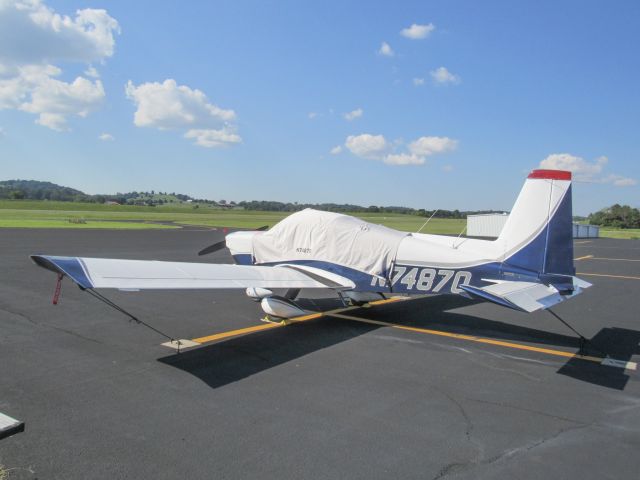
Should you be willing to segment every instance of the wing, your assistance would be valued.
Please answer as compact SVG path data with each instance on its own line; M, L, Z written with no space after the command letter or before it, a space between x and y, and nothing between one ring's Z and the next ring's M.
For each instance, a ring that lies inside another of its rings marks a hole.
M476 287L469 285L459 285L462 289L471 295L507 307L527 312L531 312L542 309L546 309L571 297L581 293L582 289L590 287L591 284L573 276L573 291L569 294L562 294L554 286L550 286L540 283L517 281L501 281L491 285L483 287Z
M318 288L349 289L355 286L353 282L346 278L317 268L295 265L261 266L133 260L35 255L30 258L39 266L66 276L84 289L94 289L111 288L125 290L160 289L220 289L258 287L267 288Z

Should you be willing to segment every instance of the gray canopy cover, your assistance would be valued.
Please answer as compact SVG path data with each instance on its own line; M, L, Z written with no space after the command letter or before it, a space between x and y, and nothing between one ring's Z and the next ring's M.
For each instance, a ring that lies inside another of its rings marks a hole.
M257 264L263 263L302 260L318 260L346 266L373 275L387 277L395 258L399 243L407 234L380 225L372 224L351 216L311 209L306 209L289 216L278 223L270 231L253 236L253 254Z

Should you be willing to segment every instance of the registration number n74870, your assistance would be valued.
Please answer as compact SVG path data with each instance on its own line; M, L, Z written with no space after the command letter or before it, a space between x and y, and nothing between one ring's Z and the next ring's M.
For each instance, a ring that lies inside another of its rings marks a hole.
M440 292L445 293L461 293L464 291L458 287L470 283L472 276L471 272L461 270L457 271L453 270L415 267L411 267L396 265L391 276L391 287L393 291L424 292L436 293ZM376 282L375 278L372 282L373 287Z

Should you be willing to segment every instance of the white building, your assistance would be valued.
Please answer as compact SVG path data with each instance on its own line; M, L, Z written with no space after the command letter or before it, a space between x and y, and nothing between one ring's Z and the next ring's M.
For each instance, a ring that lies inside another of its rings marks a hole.
M595 225L588 225L573 223L573 238L599 238L599 231L600 227Z
M476 237L497 238L502 230L509 216L507 213L493 213L489 214L467 215L467 228L466 235L472 237ZM573 223L573 238L595 238L599 237L599 226L591 225L586 225Z
M486 237L493 238L498 237L509 216L507 213L493 213L489 214L467 215L467 230L466 235L472 237Z

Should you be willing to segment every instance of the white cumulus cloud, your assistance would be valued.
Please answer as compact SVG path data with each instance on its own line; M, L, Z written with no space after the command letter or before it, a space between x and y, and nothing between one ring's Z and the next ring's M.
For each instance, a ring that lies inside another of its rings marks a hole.
M413 24L409 27L403 29L400 33L404 37L416 40L425 38L429 36L435 29L435 25L432 24L434 23L430 23L425 25Z
M197 145L210 148L223 146L240 143L242 140L240 136L234 132L234 130L228 127L224 127L221 129L192 129L185 133L184 138L195 139Z
M341 153L342 151L342 147L341 145L337 145L330 150L330 154L335 155L337 155ZM0 133L1 135L1 131L0 129Z
M348 136L345 142L345 147L355 155L360 157L372 159L379 159L383 157L385 152L389 146L383 135L362 134L355 136Z
M89 66L84 72L85 75L89 77L96 78L100 78L100 75L96 68L92 66Z
M421 165L425 163L426 159L425 157L416 155L411 153L401 153L399 154L390 154L384 157L383 161L390 165Z
M597 183L605 183L620 187L631 186L637 185L637 180L616 174L610 174L604 175L604 170L610 162L606 156L601 156L590 162L581 157L566 153L556 153L548 156L540 162L539 167L544 169L561 170L571 171L575 180L579 181Z
M348 112L344 114L344 118L349 121L352 121L363 116L363 109L362 111L361 107L350 112Z
M104 141L114 141L115 139L112 134L107 133L103 133L98 136L98 138L99 140Z
M125 87L126 96L135 104L134 124L139 127L150 127L162 130L187 130L183 137L190 139L194 139L196 144L203 147L216 147L240 143L242 138L235 132L235 126L232 122L237 118L234 110L225 110L210 102L207 97L202 91L183 85L178 85L174 79L167 79L163 82L148 82L136 86L130 80Z
M459 76L452 73L445 67L440 67L430 72L431 77L435 83L441 85L454 84L458 84L461 80Z
M413 78L413 82L414 86L420 86L424 85L425 81L424 78Z
M37 123L58 131L67 130L67 116L74 115L84 117L101 104L105 94L102 84L99 79L93 82L83 77L77 77L73 82L67 83L47 76L32 86L29 100L22 103L18 109L38 115Z
M455 150L457 147L457 141L447 137L427 136L423 136L414 141L409 144L409 151L413 154L424 157L439 153Z
M603 180L604 183L610 183L617 187L621 187L634 186L638 184L638 181L634 179L615 174L611 174L606 176Z
M63 72L55 63L82 63L101 62L113 55L115 46L114 34L119 32L118 22L103 9L85 9L76 11L75 17L59 14L39 0L10 1L0 0L0 109L15 109L39 115L35 122L55 130L66 130L69 116L84 116L96 109L105 97L104 88L99 80L92 81L80 76L69 82L60 79ZM97 78L97 72L90 64L85 75Z
M583 180L586 179L591 179L600 174L608 162L608 158L604 156L599 157L593 162L587 162L584 158L565 153L553 154L548 156L540 162L540 168L546 169L565 170L571 171L577 179Z
M361 134L361 135L346 137L345 146L352 154L362 158L381 161L390 165L421 165L426 163L428 156L445 153L456 149L458 141L445 137L423 136L408 144L405 150L402 142L389 143L382 135Z
M307 116L311 120L315 119L318 115L318 113L316 112L309 112Z
M395 54L390 45L386 42L382 42L381 46L378 51L379 55L391 57Z
M89 63L93 61L98 61L113 55L115 46L114 33L120 33L118 22L103 9L88 9L77 10L75 17L59 14L39 0L28 0L20 1L0 0L0 62L11 65L44 64L60 61Z

